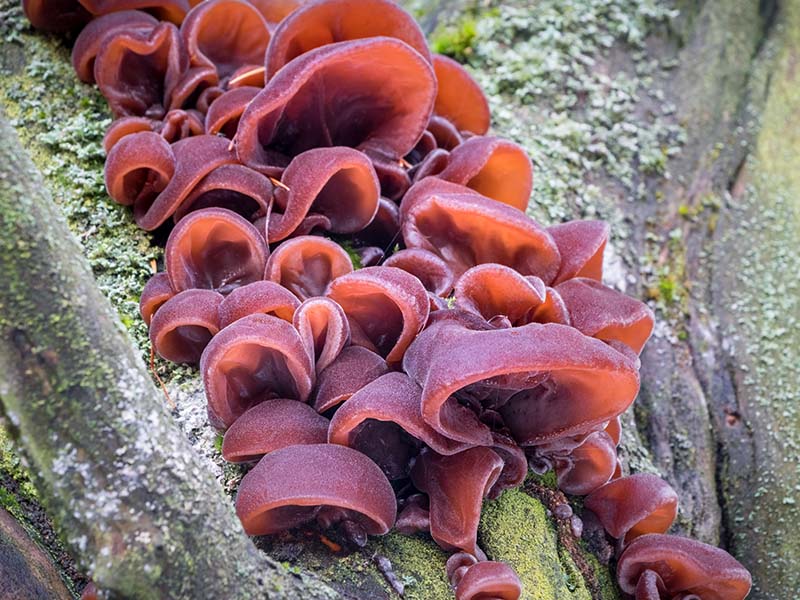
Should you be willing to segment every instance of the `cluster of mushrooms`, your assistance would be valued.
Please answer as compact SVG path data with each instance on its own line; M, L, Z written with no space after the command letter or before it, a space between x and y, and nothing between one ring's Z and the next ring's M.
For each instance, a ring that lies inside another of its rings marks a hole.
M410 16L390 0L206 0L24 0L29 20L43 29L83 29L74 45L73 64L81 81L97 83L116 118L105 135L107 189L114 200L132 207L136 222L145 230L169 230L163 271L154 275L143 290L140 307L157 354L173 362L200 363L212 425L225 433L222 454L228 462L256 463L241 481L235 507L247 534L264 536L314 521L324 528L335 527L357 546L394 528L404 533L426 532L452 555L446 567L458 600L520 597L521 583L509 565L489 560L476 542L481 503L521 484L529 471L555 470L560 490L585 497L584 510L616 541L619 587L637 600L742 600L751 588L749 572L724 551L684 537L665 535L676 514L678 497L666 482L647 473L623 477L617 454L621 415L639 392L639 354L654 325L648 307L601 283L608 226L600 221L574 221L544 228L525 214L532 186L532 162L519 145L488 135L489 107L480 88L456 61L430 53L422 32ZM573 515L573 531L580 536L582 521Z

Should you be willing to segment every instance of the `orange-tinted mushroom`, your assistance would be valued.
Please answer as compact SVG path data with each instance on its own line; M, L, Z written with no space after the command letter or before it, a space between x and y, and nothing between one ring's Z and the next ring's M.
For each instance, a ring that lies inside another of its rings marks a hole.
M252 101L242 116L235 139L237 153L242 163L276 176L291 158L311 148L333 146L348 146L397 160L412 149L422 134L432 111L435 83L432 69L427 61L407 44L392 38L371 38L327 45L302 55L284 67Z
M679 497L669 484L659 477L651 474L640 473L612 481L595 490L585 498L584 506L595 513L606 530L612 537L629 542L640 535L666 532L676 517Z
M239 320L219 332L208 345L201 359L201 367L208 405L209 420L219 430L227 428L248 409L264 401L279 398L294 399L304 402L308 399L313 383L313 366L299 335L290 323L276 317L260 314L253 314Z
M428 292L441 297L447 297L453 289L453 275L446 262L434 253L420 249L406 249L395 253L384 261L383 265L399 268L415 276L423 285Z
M450 151L457 147L465 140L456 127L451 121L444 117L433 114L428 124L427 131L433 135L439 149L446 151Z
M251 86L243 86L228 90L213 100L209 106L205 119L205 127L206 133L213 135L221 134L230 139L234 137L242 114L248 105L259 92L259 88Z
M108 154L118 141L127 135L140 132L154 132L159 134L164 140L170 144L192 136L200 135L204 133L203 117L197 110L172 109L161 119L150 119L146 117L124 117L114 120L106 131L103 141L104 150Z
M191 6L197 0L80 0L81 4L93 15L103 15L119 11L139 9L146 10L154 15L160 20L169 21L176 24L180 24Z
M451 456L441 456L430 450L423 451L412 469L412 480L417 488L429 495L430 503L431 536L442 548L463 550L474 555L482 554L477 545L477 531L482 503L503 469L503 459L492 450L484 447L475 447Z
M226 295L236 288L262 279L268 251L263 238L252 224L230 210L218 208L207 208L191 213L181 220L169 236L165 251L165 267L174 290L179 291L193 288L212 289Z
M580 495L586 495L606 484L611 478L617 466L616 446L610 436L604 431L598 431L587 436L584 442L563 457L554 456L554 462L558 485L559 489L569 494Z
M369 267L340 277L332 282L326 295L337 302L343 309L349 320L353 344L363 346L385 357L389 364L400 362L406 349L425 324L429 313L429 301L425 289L419 280L406 272L394 267Z
M394 523L396 515L396 502L392 488L382 471L366 456L348 447L331 444L293 445L267 454L242 480L236 497L236 511L247 534L262 535L290 529L312 520L328 509L338 509L339 518L353 522L368 534L379 535L387 533Z
M275 31L266 56L267 78L271 78L286 64L301 55L322 46L334 43L381 36L402 40L430 62L431 58L424 34L414 19L392 0L315 0L305 4L282 21Z
M223 328L250 314L265 314L274 316L291 323L297 308L300 304L299 300L287 289L271 281L256 281L236 288L224 298L219 308L220 327Z
M382 357L361 346L347 346L328 367L319 373L313 403L315 410L322 413L340 404L371 382L389 371L389 366Z
M353 271L351 259L341 246L325 238L312 236L302 236L282 242L272 254L267 262L264 279L276 282L288 289L302 300L323 295L332 281Z
M495 137L474 136L461 144L450 152L447 167L437 175L442 179L466 186L485 196L512 206L524 212L527 208L533 184L532 163L526 151L511 141Z
M436 114L446 118L453 123L458 130L465 130L480 135L485 134L489 129L491 117L487 100L481 89L462 65L450 58L442 55L434 55L433 62L438 85L438 90L434 109Z
M575 277L583 277L600 281L602 277L603 261L604 252L610 231L608 224L602 221L582 220L575 220L549 227L548 231L555 241L562 256L562 262L554 285Z
M170 284L168 275L164 272L153 274L145 285L142 291L139 304L140 312L145 324L149 326L153 316L156 312L164 303L175 295L175 293Z
M637 538L629 544L618 562L617 571L619 585L626 594L636 595L637 600L685 598L693 595L704 600L743 600L749 592L751 585L751 576L740 563L726 552L698 541L686 538L661 534L647 534ZM651 574L651 585L637 589L637 585L643 577L648 577L648 573L655 573L663 587L664 593L657 596L652 595L654 591L659 591Z
M511 267L523 275L536 275L548 283L556 276L560 262L560 255L554 241L546 230L519 210L483 196L465 187L430 177L415 184L406 195L401 206L402 233L407 247L424 249L439 255L458 276L471 267L484 263L497 263Z
M23 0L22 5L25 15L34 27L41 30L59 32L76 30L92 19L92 15L76 0Z
M640 352L652 332L654 324L654 316L651 310L642 302L616 291L593 279L573 278L555 287L569 312L571 325L586 335L606 341L616 341L628 345L636 354Z
M456 600L518 600L522 592L522 586L518 577L512 568L505 563L492 561L483 561L467 567L460 576L455 588Z
M326 442L329 422L309 405L296 400L280 399L273 399L261 403L249 409L238 418L225 433L221 450L223 458L230 462L249 462L260 459L264 455L291 445L304 444L320 444Z
M381 190L371 161L362 153L348 147L332 147L308 150L295 157L284 172L281 180L282 186L275 191L275 206L270 217L267 237L273 243L288 237L303 226L303 221L309 218L324 217L324 229L336 233L354 233L366 227L376 215Z
M211 290L192 289L180 292L165 302L154 315L150 324L150 340L155 350L161 357L176 363L197 363L209 342L219 330L218 307L223 298L220 294Z
M376 379L359 390L341 405L331 420L328 436L329 443L345 445L361 451L378 464L390 480L408 477L411 466L423 443L441 455L449 455L465 450L468 446L448 439L437 432L423 421L420 409L421 389L403 373L393 372Z
M534 322L535 311L546 301L546 289L542 281L536 277L524 277L509 267L492 263L479 265L468 270L457 281L455 288L456 307L460 308L481 316L490 324L500 327L512 327Z
M293 319L293 324L299 333L315 367L315 372L318 374L330 365L339 355L343 349L350 342L350 330L347 318L341 307L331 299L323 297L316 297L305 300L296 310Z

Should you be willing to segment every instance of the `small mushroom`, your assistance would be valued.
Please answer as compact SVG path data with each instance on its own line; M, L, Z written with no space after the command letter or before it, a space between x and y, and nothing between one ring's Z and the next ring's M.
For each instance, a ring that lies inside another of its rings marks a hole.
M277 283L288 289L301 300L324 295L331 282L353 271L353 267L350 257L341 246L325 238L312 236L301 236L283 242L274 251L267 262L264 279Z
M313 406L318 412L322 413L340 404L373 381L389 371L389 366L383 358L375 353L361 346L349 346L344 348L332 363L318 374L317 384L314 395Z
M339 355L343 349L350 341L350 329L346 315L340 306L331 299L323 297L308 298L296 309L293 319L293 323L300 335L318 374L329 366Z
M439 54L433 56L433 63L438 85L434 111L438 115L446 118L453 123L458 130L466 130L478 135L484 135L489 128L491 117L487 100L483 92L463 66L451 58Z
M299 300L287 289L271 281L256 281L236 288L225 297L219 306L220 327L223 328L248 315L258 313L271 315L292 323L296 309L300 306Z
M162 305L154 315L150 324L150 339L155 350L161 357L176 363L198 363L202 353L212 338L219 330L218 307L223 298L216 291L201 289L189 289L174 295Z

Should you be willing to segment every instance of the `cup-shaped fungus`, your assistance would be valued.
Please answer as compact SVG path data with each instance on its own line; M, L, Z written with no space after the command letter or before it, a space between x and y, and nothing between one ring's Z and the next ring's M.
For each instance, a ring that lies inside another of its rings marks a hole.
M238 418L225 433L222 446L222 454L224 459L230 462L251 462L259 459L264 455L291 445L321 444L326 442L329 423L327 419L319 414L307 404L296 400L280 399L272 399L261 403L249 409Z
M307 3L283 20L275 31L266 54L267 78L271 78L285 65L302 54L328 44L381 36L400 39L429 61L431 57L424 34L414 19L392 0L316 0Z
M296 310L293 319L293 323L300 335L318 374L330 365L339 355L343 349L350 341L350 329L346 315L340 306L331 299L323 297L316 297L305 300Z
M642 302L616 291L593 279L574 278L557 285L556 289L564 302L569 312L571 325L586 335L606 341L617 341L627 345L638 354L642 349L653 329L654 317L653 312Z
M571 221L546 228L559 248L562 259L559 271L553 283L554 285L575 277L582 277L600 281L602 277L604 252L610 231L608 224L603 221L585 220L587 221Z
M740 563L725 551L692 539L662 534L646 534L635 539L629 544L618 562L617 575L620 587L626 594L635 595L636 600L664 600L676 598L695 597L705 600L743 600L749 592L751 585L751 576Z
M270 36L266 21L259 11L251 4L242 0L207 0L198 4L187 14L180 31L188 54L191 67L200 70L206 70L213 74L213 83L225 83L233 73L242 67L250 67L262 65Z
M436 114L449 120L457 130L466 130L478 135L484 135L489 129L491 117L487 100L483 92L463 66L452 59L442 55L434 55L433 61L438 87L434 110Z
M200 368L202 373L208 404L209 419L214 426L220 429L227 428L248 409L266 400L277 398L295 399L304 402L308 399L313 383L313 368L310 358L298 333L290 323L276 317L260 314L254 314L243 318L222 330L212 339L202 356Z
M297 308L300 304L299 300L287 289L271 281L256 281L237 288L225 297L219 307L220 327L223 328L248 315L260 313L274 316L291 323Z
M406 195L401 206L401 218L403 238L407 247L424 249L435 253L445 261L457 277L471 267L484 263L497 263L511 267L523 275L536 275L548 284L559 270L560 258L556 244L546 230L519 210L481 195L467 188L431 176L415 184Z
M41 30L58 32L69 31L79 28L91 20L92 16L77 0L23 0L22 5L25 15L34 27Z
M139 9L148 11L160 20L180 24L191 6L196 0L78 0L92 15L103 15L119 11Z
M561 457L555 456L553 460L559 489L567 493L577 495L586 495L599 488L611 479L617 466L617 457L615 444L610 436L604 431L598 431L588 435L584 441L565 456Z
M275 191L275 205L270 216L267 236L271 243L290 237L296 230L303 228L303 221L310 217L324 217L323 229L336 233L354 233L366 227L376 215L380 194L380 186L371 161L362 153L347 147L314 148L300 154L293 159L283 174L281 180L282 186Z
M223 135L230 139L234 137L241 117L247 106L259 92L261 88L250 86L243 86L228 90L213 100L209 106L205 119L205 132L212 135Z
M253 100L242 115L235 139L237 153L242 163L276 176L291 158L311 148L333 146L349 146L397 161L412 149L424 130L431 113L435 91L435 80L429 63L417 52L402 41L389 38L370 38L327 45L304 54L286 65Z
M448 439L437 432L423 421L420 409L421 388L403 373L393 372L384 375L363 387L341 405L331 420L328 438L329 443L346 445L361 451L378 464L390 480L400 479L408 476L411 466L423 443L443 456L463 451L467 446Z
M145 324L149 326L153 316L164 303L175 295L175 293L170 284L168 275L164 272L159 272L150 277L142 291L139 306L141 315Z
M428 292L441 297L447 297L453 289L454 282L452 273L446 262L434 253L420 249L406 249L393 254L384 261L383 265L399 268L415 276L423 285Z
M223 297L215 291L200 289L189 289L175 295L165 302L154 315L150 324L150 338L155 350L161 357L176 363L197 363L210 340L220 329L219 324L218 309Z
M430 501L430 524L432 537L442 548L463 550L474 555L483 554L477 545L477 531L482 503L502 471L504 463L501 457L489 448L477 447L449 456L442 456L430 450L423 451L413 467L412 480L417 488L428 494Z
M612 537L628 542L641 535L666 532L676 517L678 502L678 496L669 484L659 477L651 474L639 473L612 481L597 489L585 498L584 506L596 514L605 529Z
M527 208L531 193L533 181L532 164L528 154L518 145L510 141L495 137L476 136L466 140L451 151L446 168L438 175L441 179L463 185L478 192L482 195L507 204L524 212Z
M271 255L266 266L264 279L278 283L289 290L302 300L323 295L331 282L353 271L353 265L347 252L339 245L325 238L313 236L301 236L282 242Z
M340 404L373 381L389 371L389 366L383 358L375 353L361 346L349 346L344 348L332 363L318 374L317 384L314 394L313 406L318 412L322 413Z
M332 444L294 445L267 454L241 481L236 500L236 511L246 532L251 535L264 535L294 528L334 509L339 519L351 522L355 527L370 535L384 535L392 527L396 516L396 502L393 489L383 473L368 457L348 447Z
M512 568L505 563L493 561L483 561L472 564L463 564L454 570L453 574L450 578L455 590L456 600L518 600L522 591L522 586L518 577Z
M229 293L238 287L262 279L268 251L264 240L254 226L234 212L219 208L208 208L191 213L179 222L168 238L165 253L165 267L174 290L178 291L195 288L216 290L223 294Z
M363 346L383 356L390 364L400 362L408 346L425 325L429 312L429 300L425 289L419 280L406 272L394 267L368 267L338 278L331 283L327 295L342 307L349 320L353 344Z

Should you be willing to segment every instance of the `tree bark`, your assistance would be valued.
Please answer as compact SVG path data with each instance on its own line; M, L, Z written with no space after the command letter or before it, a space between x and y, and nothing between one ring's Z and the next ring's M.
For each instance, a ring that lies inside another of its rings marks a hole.
M84 561L101 590L131 598L226 597L335 598L335 593L319 582L292 574L257 551L246 536L208 467L197 456L168 413L138 353L134 351L107 299L98 290L88 265L61 214L46 193L44 184L8 123L0 117L0 282L0 398L14 432L24 447L44 501L77 556Z

